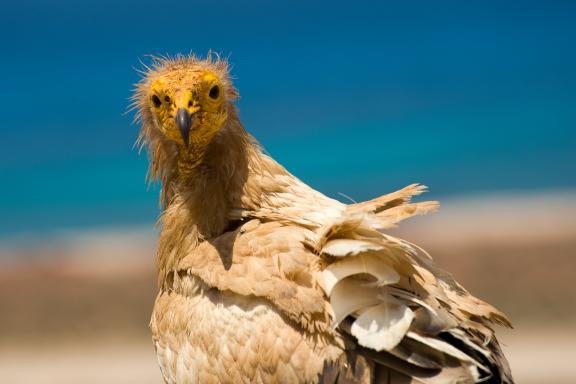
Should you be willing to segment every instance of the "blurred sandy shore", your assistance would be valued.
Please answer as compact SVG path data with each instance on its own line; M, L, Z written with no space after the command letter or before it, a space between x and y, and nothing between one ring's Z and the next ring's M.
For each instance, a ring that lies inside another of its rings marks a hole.
M142 384L162 383L161 376L151 343L145 340L124 342L95 340L87 343L72 343L36 348L14 345L0 347L0 370L3 383L20 384L36 383L51 384L72 384L76 383L91 384L107 383ZM574 328L560 330L524 329L520 328L513 332L500 332L500 338L510 362L517 384L573 384L576 378L576 368L574 364L576 333Z
M161 383L147 327L155 292L154 261L155 235L151 230L137 228L84 232L67 232L48 239L0 243L0 383ZM573 283L576 270L576 191L523 196L503 195L445 202L438 213L409 220L392 232L426 248L442 267L453 272L457 279L474 294L495 304L510 316L516 328L512 330L500 330L499 334L519 383L576 383L576 288Z

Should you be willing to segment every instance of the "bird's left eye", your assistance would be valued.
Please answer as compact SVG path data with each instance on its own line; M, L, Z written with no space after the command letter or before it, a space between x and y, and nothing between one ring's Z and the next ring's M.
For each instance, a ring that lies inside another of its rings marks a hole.
M160 98L156 95L152 95L151 98L151 100L155 107L157 108L161 106L161 102Z
M217 99L220 93L220 88L218 85L214 85L210 90L209 93L209 97L213 99Z

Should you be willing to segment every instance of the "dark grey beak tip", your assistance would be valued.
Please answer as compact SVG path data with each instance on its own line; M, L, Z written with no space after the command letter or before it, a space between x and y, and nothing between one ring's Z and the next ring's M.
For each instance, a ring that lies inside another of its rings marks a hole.
M188 145L189 141L189 135L192 124L192 117L188 111L183 108L179 108L176 114L175 122L182 135L185 144Z

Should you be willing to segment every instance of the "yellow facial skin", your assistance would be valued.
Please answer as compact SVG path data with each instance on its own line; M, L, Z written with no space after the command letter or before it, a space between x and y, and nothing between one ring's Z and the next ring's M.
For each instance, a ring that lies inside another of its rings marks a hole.
M149 92L149 106L158 129L169 139L177 144L182 158L182 167L192 169L202 162L204 153L209 143L225 122L228 116L225 92L220 81L216 75L205 69L192 70L186 69L174 71L161 75L152 82ZM182 115L185 110L191 120L190 129L185 129L177 123L177 114ZM188 142L185 141L188 134Z

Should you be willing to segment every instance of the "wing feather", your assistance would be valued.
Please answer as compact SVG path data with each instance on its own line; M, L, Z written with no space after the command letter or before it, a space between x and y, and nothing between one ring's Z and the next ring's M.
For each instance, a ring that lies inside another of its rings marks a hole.
M322 253L331 256L338 257L353 256L363 252L372 251L378 251L384 249L383 245L369 241L365 240L341 239L335 239L327 242L322 249Z
M326 294L330 296L333 288L338 282L351 275L364 274L368 274L376 278L375 286L381 286L387 284L397 283L400 278L399 274L389 265L381 261L379 256L369 253L365 253L354 257L346 258L329 265L323 270L324 286Z
M389 300L364 310L353 323L351 327L351 333L357 338L360 345L379 351L382 350L390 350L397 346L404 337L409 328L414 317L413 311L405 305L393 300Z
M509 324L504 315L488 304L472 296L448 273L437 267L427 253L416 245L383 233L383 229L407 217L432 211L438 206L435 202L408 203L411 196L422 192L423 187L411 186L397 193L368 202L351 205L343 214L317 230L317 237L313 246L323 257L322 284L334 313L332 325L353 336L360 347L366 348L373 360L426 383L476 382L499 376L506 384L512 381L507 365L492 356L491 349L499 347L492 342L494 335L489 323ZM480 337L468 337L467 329L471 329ZM451 334L453 339L442 336Z

